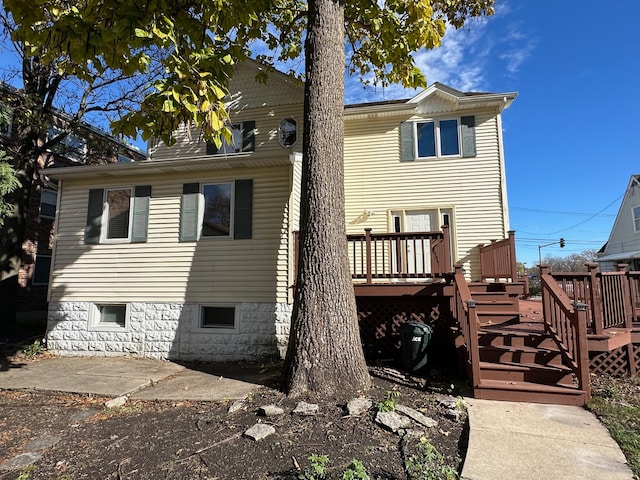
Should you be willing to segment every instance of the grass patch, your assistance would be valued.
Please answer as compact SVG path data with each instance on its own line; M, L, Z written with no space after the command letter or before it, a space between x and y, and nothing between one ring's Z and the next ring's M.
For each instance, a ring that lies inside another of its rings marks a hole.
M635 475L640 477L640 399L637 392L629 391L629 383L637 385L637 379L630 379L608 379L607 384L595 389L592 396L592 400L588 403L587 408L597 415L602 423L607 427L613 439L618 443Z

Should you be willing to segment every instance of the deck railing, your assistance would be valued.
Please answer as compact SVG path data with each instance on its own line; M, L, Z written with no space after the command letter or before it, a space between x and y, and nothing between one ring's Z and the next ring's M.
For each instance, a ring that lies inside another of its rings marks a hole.
M546 271L541 276L541 289L544 315L543 319L546 330L555 341L567 366L571 369L577 380L579 389L586 392L587 401L590 395L588 346L586 325L587 304L576 301L572 302L557 280Z
M589 263L587 266L588 272L555 272L550 274L557 285L570 300L586 304L586 320L588 329L594 334L601 335L609 328L631 328L635 310L632 306L636 304L636 300L640 300L640 272L625 272L626 265L620 264L617 272L598 272L598 263ZM549 268L545 266L540 268L542 274L549 274Z
M516 262L515 231L508 231L508 238L498 241L492 241L491 244L479 247L480 255L481 273L482 281L491 280L495 281L506 280L517 282L518 278Z
M454 276L454 302L453 304L455 317L461 331L467 354L467 370L473 388L477 387L480 382L479 342L478 337L479 321L476 309L476 302L472 299L468 284L462 272L462 266L456 265Z
M441 231L423 232L373 233L368 227L363 234L349 234L347 237L352 278L372 283L375 279L408 279L441 277L452 272L449 226L443 226Z

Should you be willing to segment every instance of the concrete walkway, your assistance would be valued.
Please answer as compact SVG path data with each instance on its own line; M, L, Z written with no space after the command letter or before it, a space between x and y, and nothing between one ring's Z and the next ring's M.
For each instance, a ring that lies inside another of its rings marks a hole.
M151 400L178 400L211 401L231 400L243 398L279 375L279 366L253 363L208 365L196 364L189 367L165 361L119 357L56 357L47 358L28 364L11 364L7 370L0 370L0 389L21 389L90 394L109 397L129 396L136 399Z
M594 415L580 407L574 407L468 399L470 431L468 450L462 473L463 480L556 480L630 480L634 478L620 449ZM0 389L21 389L79 393L113 397L125 395L138 399L215 401L240 399L275 380L279 374L280 364L195 364L188 367L170 362L116 357L65 357L61 358L47 358L25 365L11 364L7 370L0 370Z
M611 438L607 430L592 413L580 407L467 399L469 406L469 419L470 429L469 446L462 473L462 480L560 479L565 480L630 480L634 478L623 454L616 442Z

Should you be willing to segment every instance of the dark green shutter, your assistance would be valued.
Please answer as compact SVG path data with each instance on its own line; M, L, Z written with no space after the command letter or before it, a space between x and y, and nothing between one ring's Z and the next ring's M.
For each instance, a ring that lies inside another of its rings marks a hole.
M255 151L255 121L246 121L242 123L242 152L251 151Z
M97 244L100 242L101 232L101 223L103 210L104 196L104 189L90 189L89 193L87 217L85 232L85 244Z
M151 186L136 186L134 191L133 214L132 235L131 239L132 243L143 243L147 241L149 212L149 208L151 193Z
M196 241L198 234L198 201L200 193L200 187L199 183L183 184L183 192L181 202L180 231L179 236L180 241Z
M414 122L402 122L400 125L400 133L401 161L411 161L415 160L414 141Z
M252 217L253 179L237 180L235 183L234 221L234 239L248 239L252 238Z
M215 144L215 143L207 141L206 144L206 154L209 155L213 155L218 153L219 151L218 147Z
M462 149L462 153L463 157L475 157L477 153L476 152L475 125L475 116L462 116L461 119L461 131Z

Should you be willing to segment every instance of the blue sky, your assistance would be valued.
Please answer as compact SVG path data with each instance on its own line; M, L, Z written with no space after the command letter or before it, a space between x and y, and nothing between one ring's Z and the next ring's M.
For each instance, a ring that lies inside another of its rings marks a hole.
M640 174L640 135L634 132L640 104L640 38L636 20L640 17L640 1L620 0L605 4L591 0L538 1L496 0L496 14L490 18L471 22L464 29L447 31L442 47L433 51L417 53L417 61L430 82L438 81L464 91L518 92L519 96L503 116L504 136L511 229L516 230L518 260L530 266L538 263L538 245L566 239L566 247L562 249L555 245L544 248L542 253L562 256L588 249L598 249L606 241L631 174ZM354 78L346 84L346 102L351 103L412 97L416 93L394 86L383 90L365 90ZM0 47L0 70L13 60Z
M496 0L496 14L486 20L473 22L461 31L449 30L440 49L418 55L418 61L430 82L438 81L464 91L518 92L519 96L503 116L503 122L511 228L516 230L518 260L532 266L538 264L538 245L566 239L566 248L554 245L542 249L542 255L562 256L588 249L599 249L607 239L631 174L640 174L640 136L637 132L640 102L640 28L636 25L640 14L640 2L632 0L610 2L569 0L540 2ZM347 102L355 102L410 97L413 93L396 87L374 95L369 91L365 94L357 82L347 82Z

